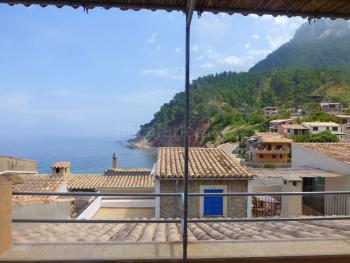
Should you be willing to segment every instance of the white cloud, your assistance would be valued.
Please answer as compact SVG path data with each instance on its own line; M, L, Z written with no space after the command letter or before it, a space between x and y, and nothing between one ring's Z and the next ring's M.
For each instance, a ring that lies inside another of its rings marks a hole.
M284 25L288 23L289 22L289 18L285 16L278 16L274 18L274 23L278 25Z
M198 51L198 47L195 45L194 45L189 49L194 52ZM349 24L349 26L350 26L350 25Z
M267 35L266 38L267 39L271 50L274 50L281 46L283 44L290 40L292 36L288 34L284 35L274 36Z
M173 68L169 68L151 69L146 69L141 71L142 74L158 76L159 77L161 77L173 79L184 79L184 68L182 67L175 67Z
M257 40L261 37L257 34L254 34L252 37Z
M213 63L209 62L205 63L204 63L200 65L200 68L209 69L209 68L213 68L215 65Z
M181 53L181 48L178 48L178 46L175 50L176 53Z
M0 109L4 110L5 111L16 111L21 110L27 106L30 100L30 96L26 94L22 93L4 93L0 94Z
M244 46L245 49L249 49L251 46L251 44L250 43L246 43Z
M236 56L231 55L231 56L222 57L218 59L218 62L223 64L230 65L240 65L242 63L242 59Z
M157 36L157 33L152 33L150 37L149 37L147 41L149 42L147 43L154 44L155 44Z
M161 50L161 47L159 45L155 48L159 51Z

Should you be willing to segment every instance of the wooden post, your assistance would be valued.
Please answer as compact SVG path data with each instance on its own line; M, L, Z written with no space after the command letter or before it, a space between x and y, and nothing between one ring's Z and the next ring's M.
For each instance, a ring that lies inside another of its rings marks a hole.
M2 253L8 249L10 248L12 240L12 198L11 185L12 185L11 181L5 179L0 177L0 253Z

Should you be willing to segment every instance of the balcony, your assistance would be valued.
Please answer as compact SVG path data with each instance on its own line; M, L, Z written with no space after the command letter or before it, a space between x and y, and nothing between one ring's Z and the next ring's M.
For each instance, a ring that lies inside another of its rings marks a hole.
M260 149L258 148L254 149L254 151L256 154L289 154L290 150L290 149L285 148L279 149L266 149L268 148Z

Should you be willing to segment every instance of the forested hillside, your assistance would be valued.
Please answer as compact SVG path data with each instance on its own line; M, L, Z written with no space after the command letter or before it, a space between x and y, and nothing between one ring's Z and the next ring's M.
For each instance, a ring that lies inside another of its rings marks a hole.
M346 70L350 71L350 22L343 20L337 20L333 21L325 19L317 20L318 21L303 24L296 32L292 40L282 46L267 56L267 58L259 62L249 70L252 71L259 71L271 68L308 68L312 67L323 68L334 68Z
M270 70L262 72L237 73L229 72L203 77L192 82L190 102L191 107L190 116L190 126L196 128L191 131L190 140L191 145L203 145L208 142L214 142L218 139L227 140L232 140L254 129L263 130L267 129L268 120L263 117L263 108L267 106L278 106L284 109L291 108L300 108L317 109L321 100L340 101L346 105L350 104L350 96L339 96L329 91L335 87L344 94L350 94L350 75L340 70L324 69L288 69L284 70ZM142 126L138 134L138 139L145 137L152 146L171 146L182 145L182 133L184 110L184 93L179 93L168 103L164 104L154 116L152 121ZM285 112L282 116L287 117L289 113Z
M216 145L221 142L238 140L244 136L253 134L255 130L265 131L268 127L268 120L263 115L263 108L267 106L277 106L282 109L279 117L288 117L287 108L301 109L308 112L308 119L333 120L335 116L323 116L318 110L320 101L326 101L341 102L345 107L350 105L350 23L342 20L333 21L327 20L319 20L315 23L306 23L298 29L293 39L278 49L256 65L248 72L242 73L228 72L202 77L194 80L191 89L190 103L191 107L190 116L190 125L193 129L190 134L190 142L191 146L208 145ZM174 146L183 145L183 139L184 93L177 93L170 102L163 105L150 122L141 126L135 141L145 143L151 146Z

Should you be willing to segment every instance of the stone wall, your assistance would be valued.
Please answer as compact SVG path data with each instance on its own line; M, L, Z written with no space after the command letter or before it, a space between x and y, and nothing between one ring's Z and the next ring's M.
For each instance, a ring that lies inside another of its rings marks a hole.
M31 171L29 172L37 171L37 162L32 160L26 160L14 157L0 156L0 172L3 171L11 170L12 171Z
M226 180L222 179L214 180L202 180L197 179L193 180L189 180L189 193L200 193L200 186L225 185L227 188L227 192L247 192L248 180ZM181 197L160 197L160 218L177 218L181 217L183 212L182 207ZM227 216L232 217L245 217L246 215L247 197L235 197L231 196L229 197L223 197L227 199ZM196 218L200 217L200 200L204 197L189 197L189 218ZM171 193L176 192L176 180L160 180L160 193ZM182 180L178 180L178 192L183 192L183 184Z

